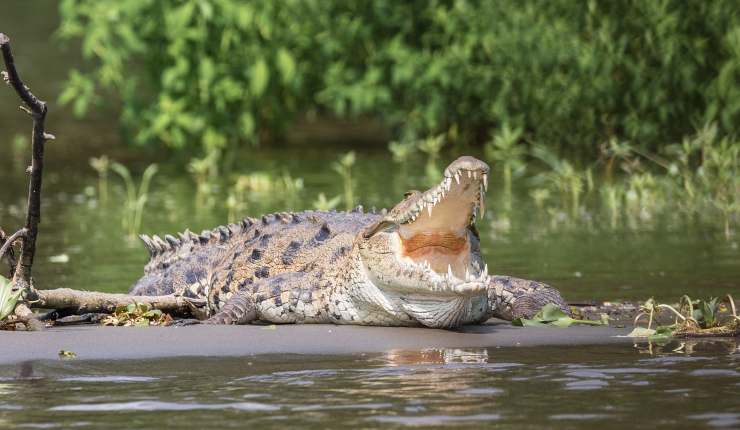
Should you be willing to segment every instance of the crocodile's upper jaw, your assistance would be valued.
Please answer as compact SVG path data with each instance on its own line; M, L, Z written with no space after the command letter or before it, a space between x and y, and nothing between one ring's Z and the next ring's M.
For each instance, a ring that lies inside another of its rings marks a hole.
M431 292L470 295L484 290L488 281L487 268L472 264L477 257L472 254L472 239L475 234L474 223L479 210L482 216L489 169L485 163L472 157L461 157L450 165L445 171L443 180L437 185L424 192L413 191L383 219L365 231L365 246L361 246L363 261L372 280L381 284L384 289L396 290L402 293L422 293Z

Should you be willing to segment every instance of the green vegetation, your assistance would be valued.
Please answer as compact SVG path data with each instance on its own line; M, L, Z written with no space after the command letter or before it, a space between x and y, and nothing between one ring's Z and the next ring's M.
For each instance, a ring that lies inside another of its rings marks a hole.
M683 296L676 307L666 304L660 304L651 298L641 305L640 312L635 318L635 329L627 336L634 337L646 337L652 340L662 340L671 338L675 336L685 337L730 336L740 334L740 320L733 297L728 294L725 299L728 307L725 317L721 316L721 301L716 297L705 300L693 300L687 295ZM661 310L668 310L675 318L673 324L663 325L656 325L655 329L651 328ZM648 320L647 327L641 327L636 324L646 316Z
M567 1L488 2L471 0L397 1L289 0L282 2L219 0L64 0L60 7L62 21L57 34L64 40L80 40L83 55L95 65L89 72L73 71L60 98L81 115L105 101L121 107L123 124L136 143L180 149L193 158L187 167L197 185L196 209L225 204L232 220L247 211L247 195L285 181L285 190L300 189L293 181L258 172L232 177L228 164L238 146L275 142L298 117L376 118L389 129L394 139L388 146L403 175L417 152L426 156L425 175L429 183L439 180L439 161L445 146L482 145L496 173L503 177L503 197L494 228L511 229L511 212L530 203L516 200L512 187L526 187L536 209L551 226L580 225L597 221L614 229L661 225L677 220L719 222L728 239L740 217L740 145L736 137L740 129L740 17L736 1L690 2L672 0L607 2L588 0L578 3ZM356 204L352 157L348 154L333 166L343 179L342 202L346 209ZM314 202L315 207L330 208L338 205L328 194Z
M339 160L333 163L332 166L333 170L339 174L342 180L343 188L343 200L345 204L345 209L348 210L352 209L354 205L354 180L352 176L352 166L355 164L356 158L354 151L350 151L339 158Z
M11 281L0 275L0 321L2 321L14 312L16 304L20 298L22 291L13 292L13 285Z
M129 238L133 238L140 232L144 208L149 197L149 188L153 177L157 171L157 166L154 164L149 165L143 173L138 189L128 169L123 165L114 161L109 167L122 178L125 186L125 192L124 209L122 217L122 227L127 233Z
M157 309L151 309L148 304L136 303L132 303L125 306L120 306L110 315L105 317L100 323L107 326L139 326L162 325L166 325L172 322L172 317Z
M503 172L504 192L510 200L512 189L512 175L515 173L519 175L524 172L526 166L524 162L524 158L527 154L526 147L522 144L521 139L523 132L521 128L515 129L511 129L508 124L504 124L499 133L495 134L490 141L486 143L485 149L487 158L498 165Z
M98 194L101 204L106 204L108 200L108 174L111 167L111 160L105 155L101 155L103 156L90 158L89 163L91 167L95 170L98 175Z
M599 143L629 141L636 148L657 153L663 144L678 140L701 124L715 122L721 134L730 136L740 132L740 16L736 0L693 2L670 0L613 2L590 0L574 3L570 0L501 2L467 0L399 1L291 0L279 2L223 0L63 0L60 7L61 24L57 34L64 40L80 40L83 56L95 64L88 72L72 71L60 99L80 115L108 100L122 104L122 120L138 142L192 150L203 155L244 144L274 141L299 115L370 116L382 121L401 143L443 134L450 143L480 143L493 134L494 157L504 157L513 139L495 141L507 131L518 131L526 139L562 153L598 156ZM568 186L572 205L580 194L573 181ZM615 151L610 158L613 165L620 155Z
M708 225L721 225L723 234L728 240L733 234L733 229L740 221L740 141L730 137L720 137L715 123L703 127L692 136L684 138L680 144L665 145L657 155L640 149L628 142L611 141L604 151L601 159L587 167L581 167L576 163L562 158L543 145L533 145L529 151L520 143L516 144L502 132L497 144L489 144L487 154L493 166L503 169L505 187L507 187L507 166L518 165L527 155L532 161L530 169L538 172L525 182L536 210L556 228L564 225L583 226L595 221L612 229L624 228L633 229L658 226L683 225L698 222ZM512 195L505 190L495 225L510 226ZM513 205L526 205L521 201L514 201Z
M556 305L549 303L541 308L539 312L530 319L520 317L513 320L512 324L516 326L531 327L559 327L561 328L568 327L574 324L599 325L608 325L608 318L606 314L602 314L599 321L579 319L574 319L562 310Z

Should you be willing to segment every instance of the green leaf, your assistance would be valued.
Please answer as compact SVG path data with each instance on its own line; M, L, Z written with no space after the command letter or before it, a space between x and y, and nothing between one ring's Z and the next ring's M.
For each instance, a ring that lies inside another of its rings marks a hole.
M9 315L14 312L17 303L22 293L21 289L15 292L12 289L13 285L10 280L0 276L0 321L4 320Z
M518 318L512 321L513 325L525 327L556 327L563 328L568 327L574 324L603 325L608 325L608 317L604 318L603 314L599 321L585 320L574 319L556 305L551 303L548 303L540 309L541 310L530 319L522 318Z
M262 96L269 82L269 70L267 64L264 59L260 59L252 66L250 85L251 92L254 97L258 97Z
M296 68L295 61L290 53L286 49L282 48L277 52L277 67L280 72L283 83L286 84L293 80L295 73Z

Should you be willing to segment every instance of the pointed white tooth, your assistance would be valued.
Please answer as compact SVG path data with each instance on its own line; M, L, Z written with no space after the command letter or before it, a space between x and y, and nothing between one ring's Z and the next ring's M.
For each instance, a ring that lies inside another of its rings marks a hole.
M465 281L468 282L470 281L470 275L469 270L466 266Z
M477 180L478 175L477 171L473 171L473 178Z
M432 209L433 205L429 205L428 207L427 205L427 208L429 216L430 218L432 215Z
M449 278L452 278L454 276L452 270L451 266L452 265L448 264L448 269L447 273Z
M484 172L482 176L483 180L484 191L487 191L488 184L488 180L486 172L485 174Z
M485 279L488 277L488 268L487 263L484 267L482 274L482 278Z
M470 179L472 175L472 172L468 170L467 172L468 174L468 178Z
M460 176L459 172L456 172L454 176L455 180L458 185L460 184Z

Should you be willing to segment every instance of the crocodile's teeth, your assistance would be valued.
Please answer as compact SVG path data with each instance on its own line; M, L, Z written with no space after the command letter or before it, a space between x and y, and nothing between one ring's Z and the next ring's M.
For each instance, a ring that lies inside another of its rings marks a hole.
M456 172L454 176L455 180L458 185L460 184L460 173L458 172Z
M484 280L488 278L488 267L486 263L485 265L480 278Z
M454 276L452 270L451 266L452 265L448 264L448 269L447 274L450 279Z
M466 282L469 282L471 280L470 273L468 268L466 268L465 279Z
M473 178L477 180L478 175L477 171L473 171Z
M488 180L487 175L488 174L484 173L482 175L484 191L487 191L488 185Z
M471 178L472 174L472 173L469 169L467 172L469 180Z
M427 205L427 208L429 216L430 218L432 215L432 211L433 205L429 205L428 207Z

